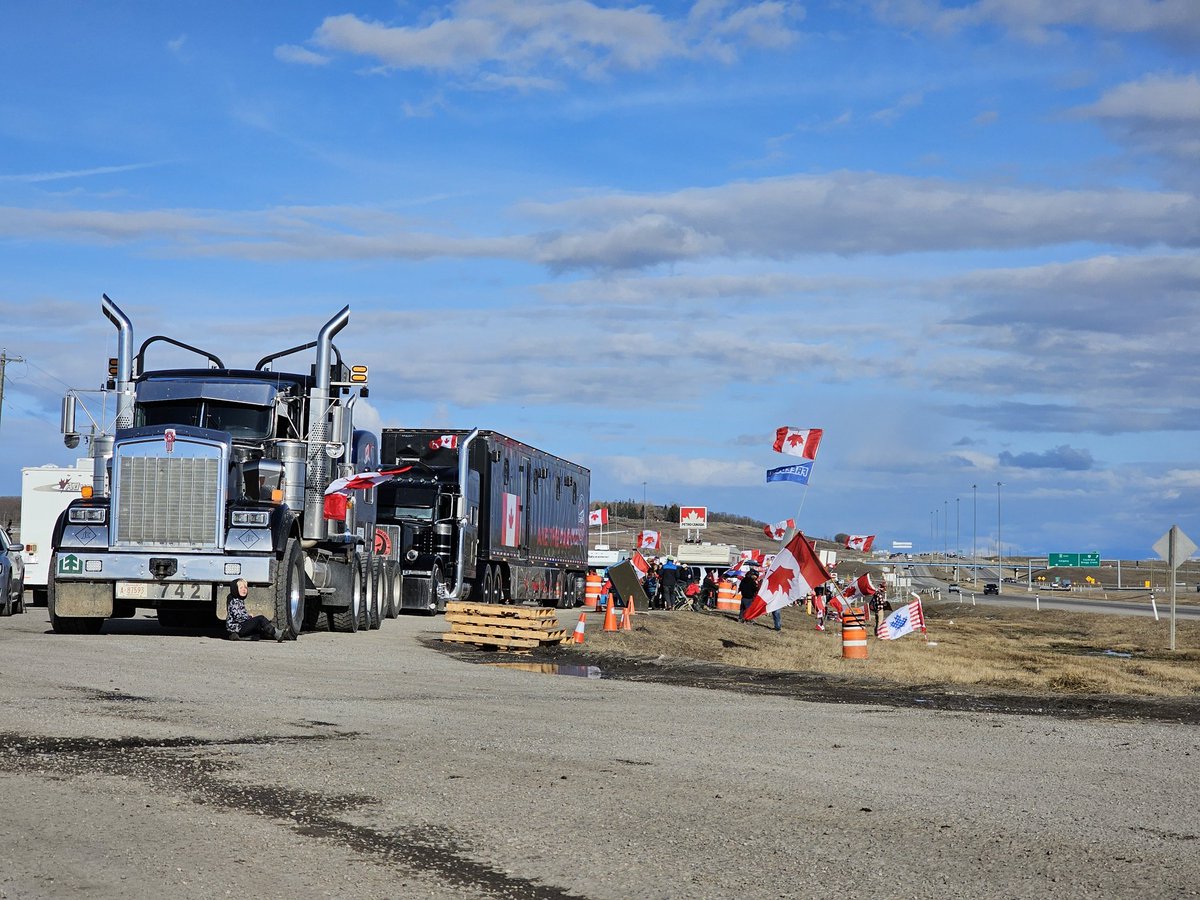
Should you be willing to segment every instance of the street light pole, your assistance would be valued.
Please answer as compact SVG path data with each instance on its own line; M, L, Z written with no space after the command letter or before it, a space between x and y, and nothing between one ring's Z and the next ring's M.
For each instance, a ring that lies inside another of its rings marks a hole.
M977 585L978 581L977 574L977 484L972 484L973 498L973 543L972 550L973 572L973 582Z
M929 547L929 554L932 560L935 555L935 540L934 536L935 532L935 511L931 510L931 535Z
M955 577L955 581L958 581L958 568L961 555L961 529L960 506L960 498L956 497L956 546L955 567L954 571Z
M948 554L948 500L944 500L943 521L943 561Z
M1000 490L1002 482L997 481L997 543L998 571L999 586L1003 584L1002 554L1001 531L1001 503Z

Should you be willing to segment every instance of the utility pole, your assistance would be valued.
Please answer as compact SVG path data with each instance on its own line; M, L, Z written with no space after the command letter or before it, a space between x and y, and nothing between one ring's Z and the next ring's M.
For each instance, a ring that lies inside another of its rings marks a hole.
M5 372L5 367L8 362L25 362L24 357L11 357L7 355L6 348L0 348L0 415L2 415L4 394Z
M998 581L1000 586L999 590L1003 591L1003 562L1001 536L1001 506L1000 489L1003 483L998 481L996 484L997 488L997 537Z
M977 547L977 484L972 484L973 498L973 541L972 548L973 576L972 580L977 586L978 578Z

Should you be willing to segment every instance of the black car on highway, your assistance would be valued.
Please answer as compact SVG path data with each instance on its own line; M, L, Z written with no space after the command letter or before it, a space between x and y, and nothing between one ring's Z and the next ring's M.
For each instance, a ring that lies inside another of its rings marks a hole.
M999 585L996 583L985 583L983 592L985 595L992 594L999 595Z

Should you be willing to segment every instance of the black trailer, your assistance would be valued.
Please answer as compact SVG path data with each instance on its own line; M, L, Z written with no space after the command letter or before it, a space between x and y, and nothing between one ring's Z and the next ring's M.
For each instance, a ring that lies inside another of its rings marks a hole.
M378 488L378 524L398 527L404 571L402 607L432 613L443 609L446 599L459 598L491 603L532 600L549 606L572 607L581 604L585 591L590 473L586 468L493 431L454 429L384 429L381 438L381 464L384 469L410 467Z

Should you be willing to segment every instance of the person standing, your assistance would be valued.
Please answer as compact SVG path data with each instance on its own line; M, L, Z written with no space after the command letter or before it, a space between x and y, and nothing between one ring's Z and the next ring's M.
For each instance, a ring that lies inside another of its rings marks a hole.
M674 609L675 599L679 571L672 557L668 556L662 568L660 587L662 598L663 609Z
M245 605L245 599L248 594L248 582L243 578L239 578L232 583L227 603L226 630L226 638L232 640L252 639L256 637L271 639L281 642L285 639L286 631L276 626L263 615L250 616Z
M739 591L741 598L738 620L741 624L746 622L745 615L758 592L759 582L756 571L751 567L739 582Z

